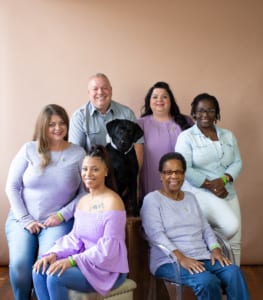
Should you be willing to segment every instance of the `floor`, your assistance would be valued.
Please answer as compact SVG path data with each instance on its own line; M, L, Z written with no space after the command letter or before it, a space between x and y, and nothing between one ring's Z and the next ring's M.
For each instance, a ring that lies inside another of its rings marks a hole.
M250 290L251 296L251 300L263 300L263 265L245 265L241 267L241 268L247 281ZM1 267L0 265L0 299L3 300L14 300L9 280L8 272L8 268L6 267ZM34 300L34 298L30 299ZM143 300L145 299L140 299Z

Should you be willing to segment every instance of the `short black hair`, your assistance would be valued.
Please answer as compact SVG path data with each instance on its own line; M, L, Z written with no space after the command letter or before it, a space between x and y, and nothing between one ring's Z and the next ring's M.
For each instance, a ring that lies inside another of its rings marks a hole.
M159 162L159 172L162 172L163 170L163 166L165 163L166 162L170 160L177 160L181 161L184 173L186 170L186 161L184 157L181 153L175 152L170 152L165 154L161 157L161 158Z

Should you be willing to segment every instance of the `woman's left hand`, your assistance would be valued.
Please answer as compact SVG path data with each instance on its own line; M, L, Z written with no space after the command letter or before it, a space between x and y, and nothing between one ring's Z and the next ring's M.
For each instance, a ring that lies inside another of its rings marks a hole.
M226 257L222 254L222 252L220 248L216 248L212 250L211 255L211 261L212 265L214 265L217 259L219 261L222 267L225 266L232 264L231 260Z
M54 253L52 253L48 255L43 257L36 261L34 265L33 266L33 270L38 273L42 270L42 273L45 273L49 265L55 262L56 260L56 254Z
M68 258L64 258L56 261L50 265L46 273L48 274L46 275L55 275L53 274L58 273L58 276L61 276L64 272L67 269L72 267Z
M223 198L227 197L228 193L224 185L224 183L222 179L221 178L217 178L213 180L210 180L209 182L208 189L217 196L221 198Z

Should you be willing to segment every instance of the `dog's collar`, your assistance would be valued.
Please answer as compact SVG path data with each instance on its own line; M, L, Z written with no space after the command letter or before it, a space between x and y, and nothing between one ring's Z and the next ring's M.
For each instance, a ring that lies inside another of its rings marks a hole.
M130 148L124 153L125 155L129 153L132 149L134 147L133 143Z
M106 137L107 143L110 143L112 147L118 151L119 151L117 147L113 142L110 136L109 137L108 133ZM132 149L134 145L132 144L130 148L125 152L124 151L124 155L128 154Z

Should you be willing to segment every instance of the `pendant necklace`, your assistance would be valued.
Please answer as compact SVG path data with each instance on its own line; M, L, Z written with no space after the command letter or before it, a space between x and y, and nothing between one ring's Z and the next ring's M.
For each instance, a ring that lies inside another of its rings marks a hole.
M60 151L59 150L59 154L58 152L54 151L52 153L53 158L52 161L54 165L56 165L60 162L58 161L64 161L63 155L64 151L64 150ZM54 155L55 153L58 153L57 157L55 160Z

